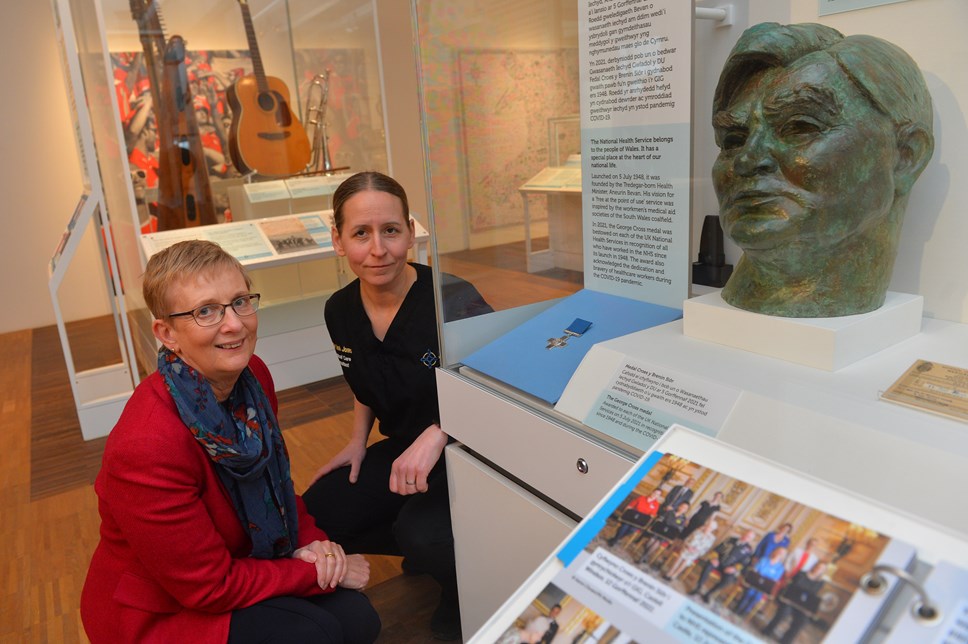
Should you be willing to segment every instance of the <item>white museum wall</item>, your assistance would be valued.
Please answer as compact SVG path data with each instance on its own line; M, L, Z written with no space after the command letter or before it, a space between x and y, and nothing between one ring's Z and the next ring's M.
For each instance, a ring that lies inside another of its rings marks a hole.
M7 98L0 107L0 120L3 124L0 140L0 190L5 202L0 226L0 299L4 304L0 325L0 333L55 324L48 288L48 262L69 220L82 189L82 180L62 73L51 5L45 0L31 2L7 2L0 5L0 40L3 44L3 54L0 58L0 83ZM110 313L95 236L87 234L76 258L74 270L84 278L85 288L61 288L61 306L67 319L81 319Z

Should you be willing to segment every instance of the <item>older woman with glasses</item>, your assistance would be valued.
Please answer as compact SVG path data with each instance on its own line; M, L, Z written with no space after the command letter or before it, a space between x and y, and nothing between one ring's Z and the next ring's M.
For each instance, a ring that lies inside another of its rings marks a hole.
M180 242L150 258L144 277L143 296L154 317L152 331L163 346L158 355L158 369L137 387L108 439L95 485L101 518L100 541L92 559L81 599L81 615L92 643L109 642L294 642L371 643L380 631L380 620L362 591L369 578L369 565L361 555L348 555L317 526L294 491L286 448L276 419L277 401L269 371L254 352L257 337L259 294L250 292L251 283L240 263L215 244L203 241Z

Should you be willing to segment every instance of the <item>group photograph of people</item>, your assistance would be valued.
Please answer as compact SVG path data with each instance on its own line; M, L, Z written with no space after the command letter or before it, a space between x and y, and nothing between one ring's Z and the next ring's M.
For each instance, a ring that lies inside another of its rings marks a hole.
M591 644L595 643L620 644L638 644L630 634L621 631L598 614L552 583L546 586L504 632L495 644Z
M591 551L601 548L729 622L764 640L789 644L821 641L886 547L889 537L668 453L607 519L605 526L585 549Z

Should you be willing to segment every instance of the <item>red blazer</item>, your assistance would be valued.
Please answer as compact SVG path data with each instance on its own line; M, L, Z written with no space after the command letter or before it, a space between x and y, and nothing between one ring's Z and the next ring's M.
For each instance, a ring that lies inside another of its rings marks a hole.
M107 441L95 487L101 519L100 541L93 555L81 598L81 618L92 644L193 642L225 644L232 611L278 595L307 596L324 592L317 586L315 566L292 558L269 560L250 558L251 543L210 460L180 418L160 375L156 371L137 387ZM326 538L298 499L299 546ZM254 355L249 364L277 412L278 404L270 374L264 363Z

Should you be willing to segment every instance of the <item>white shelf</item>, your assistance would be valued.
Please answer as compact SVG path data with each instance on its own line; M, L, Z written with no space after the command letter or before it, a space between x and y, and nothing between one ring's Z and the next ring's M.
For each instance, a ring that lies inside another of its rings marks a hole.
M247 268L260 269L313 260L335 257L336 252L332 245L329 232L332 225L332 210L324 210L218 224L142 234L140 240L146 259L155 253L180 241L202 239L217 243L234 256ZM305 249L281 252L275 248L266 231L267 227L279 227L288 224L297 229L302 225L304 231L313 237L316 246L309 245ZM426 264L430 233L415 219L417 260Z
M968 516L952 510L950 493L968 483L968 424L881 400L880 395L919 358L951 365L968 365L968 325L925 318L919 334L839 370L825 371L685 336L682 320L632 334L595 346L568 386L599 391L609 383L602 379L603 365L592 357L600 350L662 369L673 369L719 383L741 385L742 393L717 434L717 438L778 462L967 534ZM594 402L595 395L587 395L568 414L583 419Z

